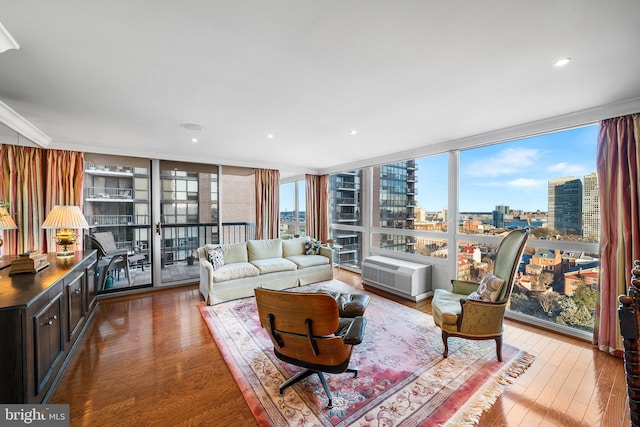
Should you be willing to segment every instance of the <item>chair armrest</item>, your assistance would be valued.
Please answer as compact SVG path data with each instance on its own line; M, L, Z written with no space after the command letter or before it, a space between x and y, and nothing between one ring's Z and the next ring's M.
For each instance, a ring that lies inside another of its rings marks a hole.
M338 331L337 335L340 335L345 343L345 344L356 345L361 343L364 335L364 331L366 324L366 320L363 316L359 316L349 320L348 326Z
M492 335L499 334L502 330L503 321L507 303L505 302L496 302L467 299L460 299L461 313L458 319L458 331L465 334L482 335Z
M479 286L479 283L470 281L459 280L451 280L452 286L453 286L452 293L464 295L468 295L477 290Z

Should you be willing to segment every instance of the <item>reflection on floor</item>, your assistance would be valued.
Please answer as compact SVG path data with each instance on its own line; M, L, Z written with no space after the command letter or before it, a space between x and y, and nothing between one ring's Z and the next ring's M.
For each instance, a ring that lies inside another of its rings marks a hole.
M130 277L131 283L128 281L124 270L117 271L113 271L110 279L107 277L106 285L104 290L109 291L119 289L149 285L152 283L151 274L151 265L145 265L144 270L140 267L130 268ZM186 261L166 265L161 270L161 283L178 282L191 279L195 281L199 281L199 264L196 262L189 266Z

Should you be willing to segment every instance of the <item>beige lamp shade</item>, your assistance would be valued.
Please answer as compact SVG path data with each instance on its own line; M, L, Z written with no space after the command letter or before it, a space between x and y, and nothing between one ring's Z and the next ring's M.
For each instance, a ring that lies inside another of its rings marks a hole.
M0 230L7 229L17 229L17 227L13 219L5 208L0 208Z
M59 206L54 206L47 216L42 226L43 229L88 229L89 226L82 212L78 206L58 205Z
M51 210L44 222L42 226L43 229L60 229L55 237L56 243L62 247L56 252L58 256L71 256L76 252L70 247L76 242L77 236L72 230L77 229L85 229L89 228L88 224L82 212L78 206L58 205Z

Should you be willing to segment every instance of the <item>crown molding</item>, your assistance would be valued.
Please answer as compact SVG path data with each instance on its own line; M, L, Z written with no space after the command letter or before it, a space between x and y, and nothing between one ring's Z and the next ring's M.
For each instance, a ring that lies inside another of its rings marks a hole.
M4 26L0 22L0 53L4 52L10 49L19 49L19 45Z
M0 100L0 122L16 132L20 135L28 139L39 146L46 148L50 144L52 139L42 132L32 124Z

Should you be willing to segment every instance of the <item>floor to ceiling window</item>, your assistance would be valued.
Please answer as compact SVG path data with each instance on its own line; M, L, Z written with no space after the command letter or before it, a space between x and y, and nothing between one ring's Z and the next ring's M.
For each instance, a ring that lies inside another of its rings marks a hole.
M332 224L331 235L336 246L334 263L339 264L344 267L359 270L363 255L363 240L362 227L363 195L362 190L363 170L354 170L330 175L331 220Z
M280 236L284 238L289 238L295 236L306 236L306 183L303 179L280 185Z
M100 271L105 277L99 277L100 292L108 292L121 289L151 285L151 272L150 265L152 258L151 250L150 183L150 160L117 156L111 156L85 153L84 200L83 211L90 227L89 233L105 233L112 238L115 248L120 251L124 250L136 261L130 265L120 262L112 264L113 268L108 271ZM129 268L129 274L125 274L124 268Z
M173 283L199 279L199 267L197 261L197 248L208 242L218 242L218 206L217 202L218 184L218 167L214 165L204 165L189 163L160 161L160 180L161 194L160 201L161 235L161 283ZM174 264L175 268L166 268Z
M490 239L486 236L499 236L511 229L529 227L533 233L525 251L511 300L511 314L515 317L525 316L533 322L553 323L555 327L567 327L590 334L593 330L598 278L599 203L595 163L598 126L593 125L484 147L460 151L458 225L461 236L458 241L459 278L476 280L492 269L492 260L499 238Z
M373 248L419 255L446 258L447 252L447 232L448 178L448 155L444 154L413 159L373 167L372 198L372 234L371 247Z

